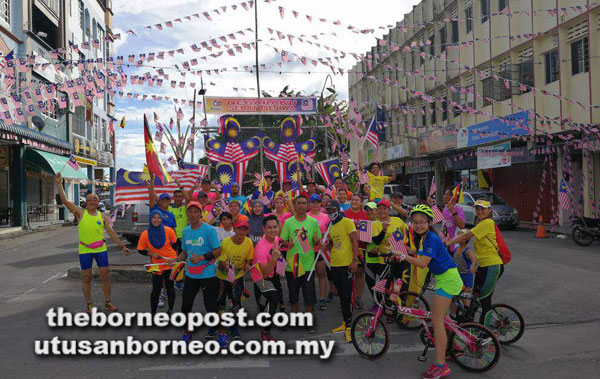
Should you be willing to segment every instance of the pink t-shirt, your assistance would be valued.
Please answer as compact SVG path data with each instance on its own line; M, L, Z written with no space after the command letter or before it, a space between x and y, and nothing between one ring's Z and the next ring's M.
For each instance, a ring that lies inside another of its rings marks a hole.
M217 195L216 192L209 192L207 193L207 197L212 203L207 205L204 209L208 212L212 211L213 207L214 207L214 203L216 200ZM198 201L198 196L199 192L194 192L194 193L192 197L194 201Z
M318 222L321 233L322 234L324 234L327 229L330 220L328 215L322 212L321 212L316 216L311 213L307 213L307 215L313 218Z
M260 263L265 264L269 262L271 258L271 251L275 245L271 243L264 237L255 245L254 250L254 256L252 264L254 265ZM262 279L261 275L257 269L251 269L251 277L254 282L256 282ZM273 271L271 274L267 275L267 278L272 278L274 273ZM279 242L279 237L275 237L275 244Z
M285 223L285 221L291 217L292 217L292 214L288 212L286 212L279 216L278 215L281 226ZM274 212L273 214L275 214Z

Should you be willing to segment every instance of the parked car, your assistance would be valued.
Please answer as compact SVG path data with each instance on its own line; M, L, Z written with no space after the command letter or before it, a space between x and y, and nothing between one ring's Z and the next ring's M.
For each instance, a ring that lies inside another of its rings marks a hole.
M120 206L116 213L116 218L113 224L113 230L118 233L119 233L128 241L133 244L137 244L140 234L149 227L149 205L144 203L137 203L135 204L131 204L128 209L126 205L124 213Z
M475 224L476 220L474 204L477 199L484 198L491 201L493 213L493 219L499 227L515 228L519 223L519 215L516 208L508 205L506 201L496 194L486 191L472 191L470 192L463 192L464 199L464 203L459 204L464 211L466 224L471 226Z
M402 187L398 184L385 184L384 187L384 198L389 200L394 192L401 192L400 188Z

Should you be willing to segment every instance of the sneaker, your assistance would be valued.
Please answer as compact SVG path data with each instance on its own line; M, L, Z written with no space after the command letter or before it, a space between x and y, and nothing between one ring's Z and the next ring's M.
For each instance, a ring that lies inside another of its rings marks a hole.
M91 314L92 312L93 307L94 309L93 303L87 303L86 308L86 313Z
M319 302L319 310L326 310L327 308L327 303L326 299L321 299Z
M444 377L450 375L451 371L449 367L446 362L440 369L434 362L427 371L421 374L421 378L424 379L436 379Z
M359 297L358 299L357 297L356 302L356 309L364 309L364 305Z
M264 341L277 341L271 334L270 332L264 331L261 334L261 339Z
M334 294L333 293L329 293L327 299L327 301L328 303L333 301L334 297Z
M220 333L218 338L217 340L221 348L224 348L228 346L229 342L229 336L225 333Z
M181 340L182 341L187 342L191 341L192 337L192 334L188 332L185 332L182 337Z
M174 283L174 288L175 286L176 290L182 291L183 289L184 282L183 281L179 281Z
M344 321L339 327L332 329L332 331L331 332L335 334L336 333L343 333L346 329L346 325Z
M351 328L349 327L345 329L345 340L347 343L351 343L352 341Z
M234 326L230 328L231 339L236 340L240 339L240 334L237 326Z
M160 297L163 301L167 301L168 299L168 295L166 289L162 288L164 289L161 290Z
M162 296L160 296L158 302L158 308L163 308L165 304L163 300Z
M217 332L216 328L210 326L205 336L205 339L213 339L217 336Z
M112 304L113 303L109 300L105 301L105 309L106 311L113 312L118 311L118 308Z

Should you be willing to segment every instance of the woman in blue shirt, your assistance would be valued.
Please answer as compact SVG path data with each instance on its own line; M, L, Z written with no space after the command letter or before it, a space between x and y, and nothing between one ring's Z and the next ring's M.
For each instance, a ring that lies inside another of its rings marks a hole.
M444 324L444 319L449 310L453 296L458 295L462 288L462 282L456 264L438 235L433 229L433 213L430 207L425 205L417 205L410 212L415 239L414 246L418 246L417 256L413 257L408 255L400 254L401 258L413 265L423 268L427 267L435 276L436 282L436 287L431 317L434 328L435 351L436 359L428 371L422 374L421 378L441 378L449 375L451 371L445 361L446 347L448 342Z

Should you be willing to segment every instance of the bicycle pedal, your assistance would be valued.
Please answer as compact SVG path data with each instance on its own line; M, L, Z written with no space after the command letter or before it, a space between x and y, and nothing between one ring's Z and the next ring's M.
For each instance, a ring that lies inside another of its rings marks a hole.
M419 362L425 362L427 361L427 357L425 356L419 356L418 359Z

